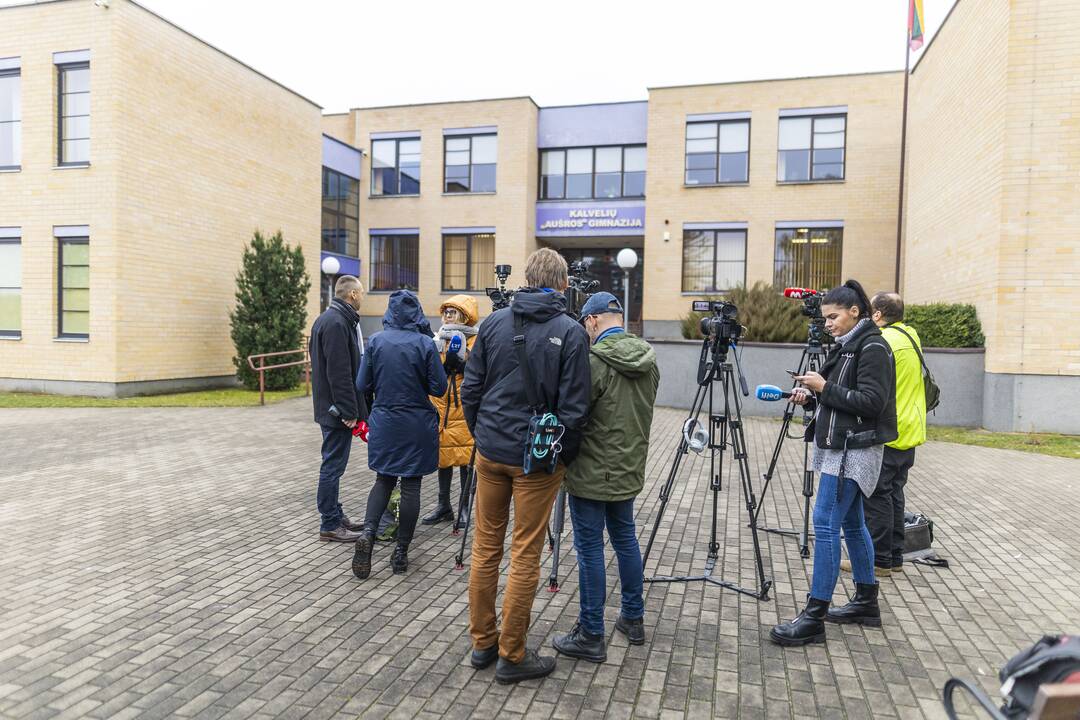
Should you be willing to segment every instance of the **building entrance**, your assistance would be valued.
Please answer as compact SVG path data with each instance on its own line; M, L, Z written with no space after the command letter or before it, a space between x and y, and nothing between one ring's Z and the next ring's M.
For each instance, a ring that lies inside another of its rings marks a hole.
M629 244L608 248L555 248L569 262L584 261L588 267L587 279L599 281L598 291L607 291L618 297L620 302L624 301L623 271L616 262L616 256L623 247L632 247L638 254L638 265L630 271L629 305L628 312L628 331L641 335L642 308L643 248Z

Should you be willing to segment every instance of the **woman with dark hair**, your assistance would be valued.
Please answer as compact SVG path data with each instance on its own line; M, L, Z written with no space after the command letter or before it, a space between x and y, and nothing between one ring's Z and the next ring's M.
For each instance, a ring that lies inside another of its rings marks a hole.
M881 626L877 587L873 570L874 551L863 513L863 498L873 494L880 472L884 444L897 438L895 399L895 371L891 350L871 318L869 299L858 281L850 280L824 294L821 308L827 331L836 339L819 373L813 372L794 378L803 386L794 390L792 401L815 409L815 417L806 430L806 438L815 442L813 469L820 474L818 492L814 513L815 545L813 574L807 606L794 620L774 626L769 636L778 644L792 646L825 641L825 621ZM844 607L828 610L839 573L841 528L844 533L856 585L856 596Z

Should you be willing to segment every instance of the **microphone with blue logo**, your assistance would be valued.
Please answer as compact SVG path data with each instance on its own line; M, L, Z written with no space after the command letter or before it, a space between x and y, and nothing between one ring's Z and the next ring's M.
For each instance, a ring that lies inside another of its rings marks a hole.
M463 370L465 363L465 345L463 337L460 333L455 332L446 343L446 354L444 362L444 368L448 374L454 374L459 373Z
M794 394L790 391L784 391L778 386L767 384L761 384L756 387L755 395L758 400L770 402L790 399Z

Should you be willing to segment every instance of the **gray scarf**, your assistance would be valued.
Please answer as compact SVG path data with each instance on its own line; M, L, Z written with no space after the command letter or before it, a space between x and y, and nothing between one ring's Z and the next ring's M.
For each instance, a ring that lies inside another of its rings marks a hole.
M445 323L440 328L435 337L435 341L439 352L445 351L446 343L451 339L454 334L460 334L466 338L477 335L478 329L476 326L457 323Z
M866 323L872 322L869 318L863 318L857 322L855 326L845 334L835 339L838 344L842 346L846 344L859 329Z

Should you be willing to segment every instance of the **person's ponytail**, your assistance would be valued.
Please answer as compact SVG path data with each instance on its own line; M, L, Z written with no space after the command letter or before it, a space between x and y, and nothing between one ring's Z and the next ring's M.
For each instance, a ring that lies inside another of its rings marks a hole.
M859 307L860 318L869 318L871 314L871 305L868 296L860 283L854 279L848 279L845 283L829 290L822 299L822 304L839 305L845 307Z

